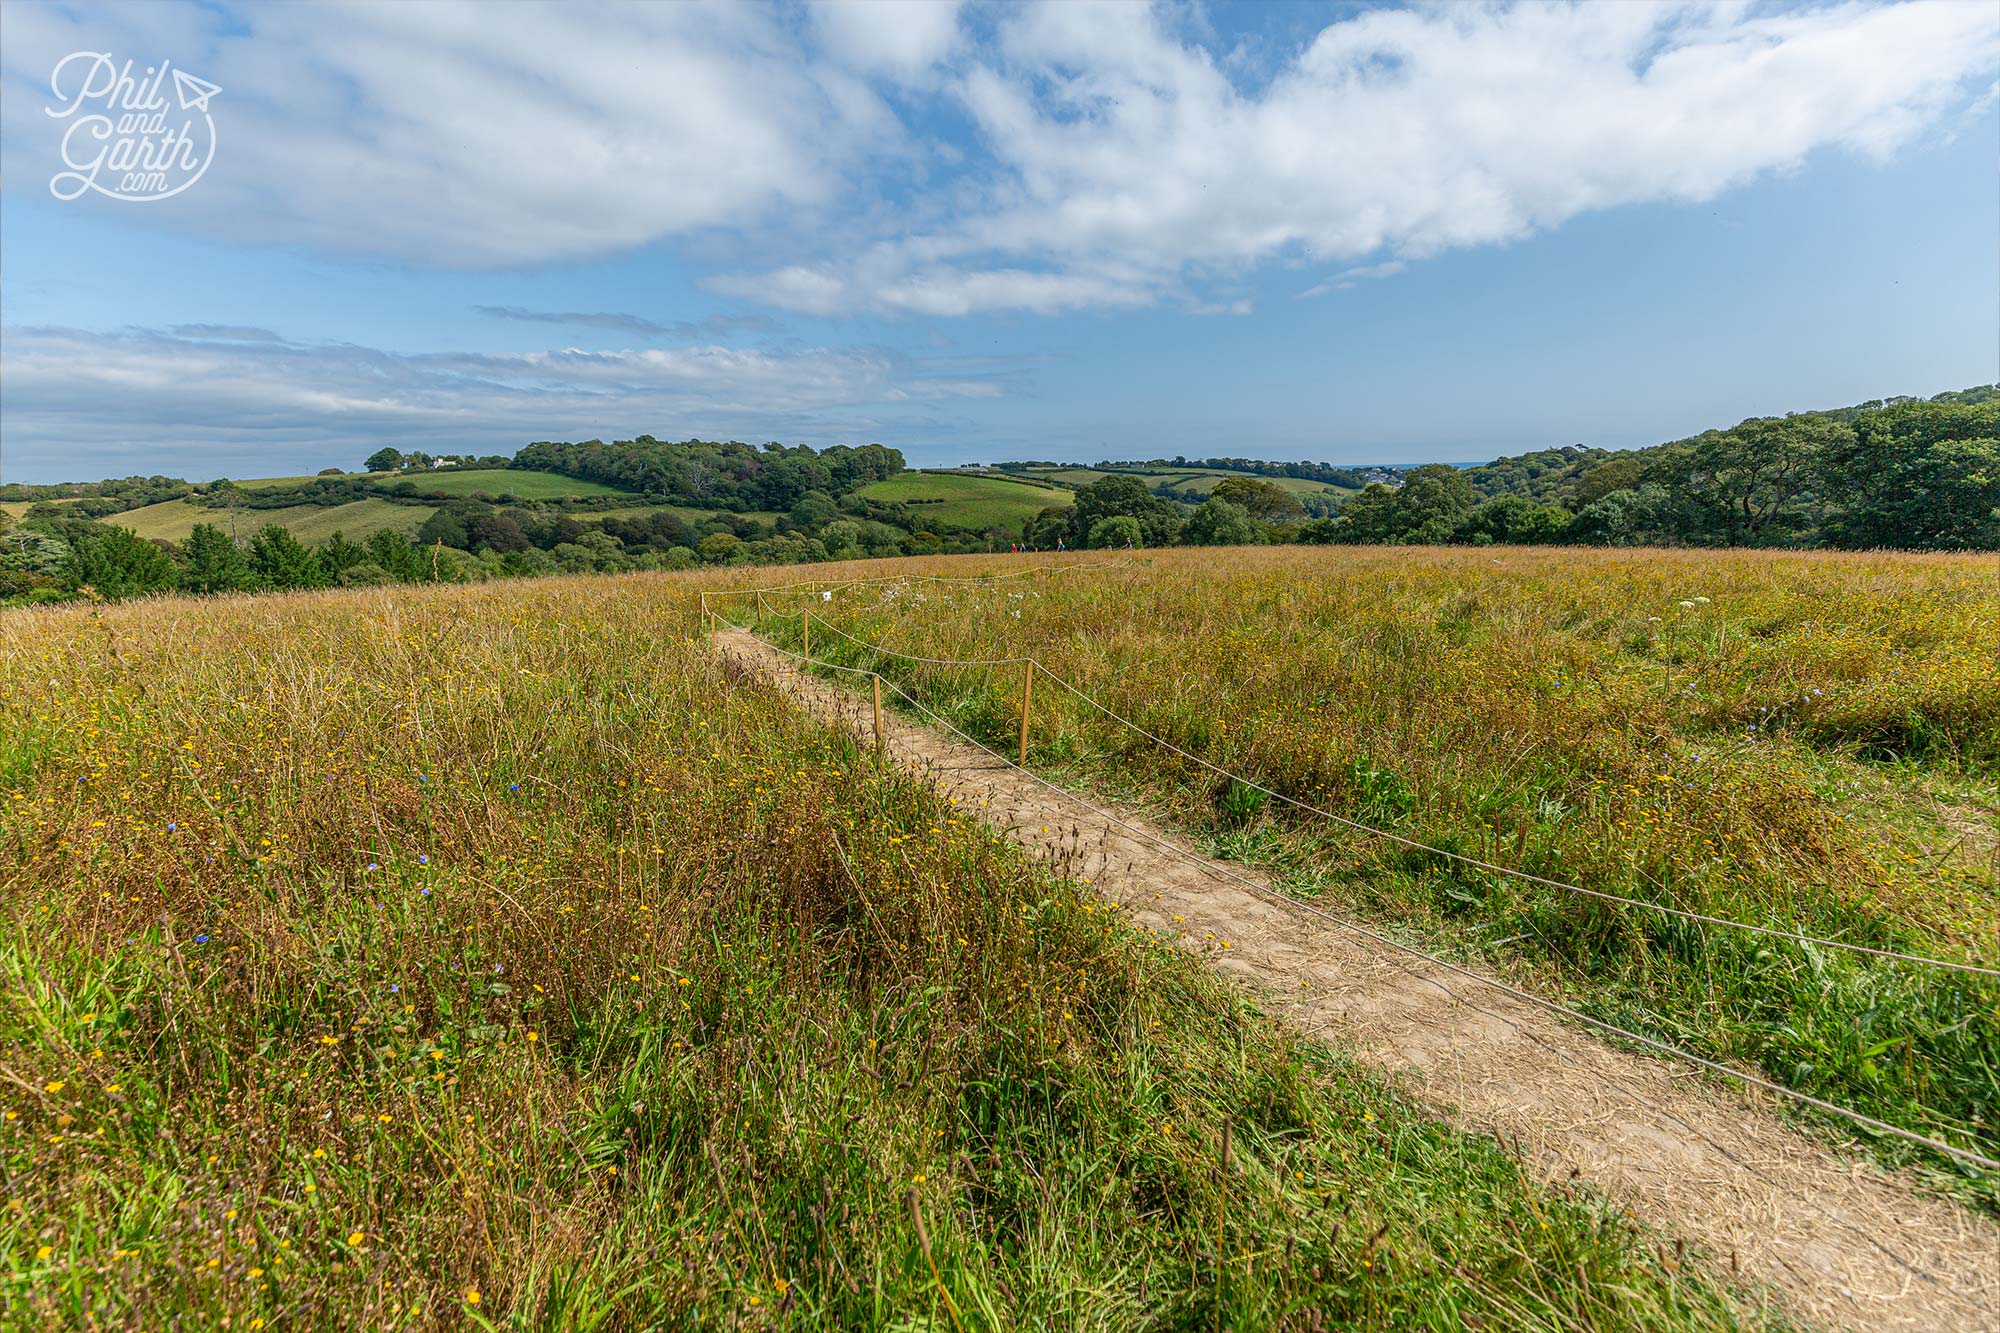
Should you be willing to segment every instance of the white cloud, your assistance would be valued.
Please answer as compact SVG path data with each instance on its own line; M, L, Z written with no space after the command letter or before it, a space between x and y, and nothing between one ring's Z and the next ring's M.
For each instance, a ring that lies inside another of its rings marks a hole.
M1588 212L1654 201L1698 201L1834 149L1877 159L1963 113L2000 69L2000 8L1988 3L1850 3L1769 10L1737 3L1446 5L1373 10L1330 23L1299 51L1245 65L1204 45L1184 10L1066 0L962 14L955 4L836 3L796 9L715 5L474 7L439 3L248 7L0 5L4 173L10 189L44 189L56 143L39 111L55 59L81 47L163 58L219 83L217 161L200 185L144 217L228 241L385 256L426 267L527 265L628 250L671 237L699 237L717 287L793 311L955 315L995 309L1044 313L1161 303L1202 310L1262 264L1366 267L1522 238Z
M916 78L949 55L959 43L959 0L813 0L810 10L819 38L830 54L862 71L888 73L903 79Z
M887 152L901 131L889 111L857 78L810 59L775 11L735 5L511 6L504 11L445 3L251 6L232 18L197 6L111 6L78 16L53 6L5 5L0 64L8 184L42 189L56 165L57 140L41 112L55 60L75 49L106 49L144 65L164 58L223 87L213 105L218 141L215 163L196 190L150 207L189 230L250 243L304 244L337 254L376 253L437 267L520 264L614 252L701 228L754 226L786 210L835 207L840 184L870 152Z
M4 339L6 465L9 477L54 479L130 472L267 473L288 459L316 467L345 460L383 440L437 452L511 453L530 440L689 434L818 443L855 442L888 434L884 405L997 397L1017 378L1019 367L916 361L880 350L811 348L781 352L719 346L601 350L566 348L515 354L460 353L398 354L362 346L291 342L265 330L185 326L170 332L136 329L108 335L61 328L9 327Z
M1765 14L1734 4L1448 6L1374 11L1333 24L1256 92L1239 88L1206 50L1169 33L1162 11L1065 1L1004 12L997 49L981 52L955 85L995 164L974 205L939 226L891 238L860 262L829 259L816 268L817 308L903 309L906 274L975 295L979 308L1041 308L982 275L1012 272L1024 262L1102 294L1097 304L1157 301L1215 274L1235 275L1262 263L1417 259L1451 248L1503 243L1554 227L1581 213L1648 201L1699 201L1832 148L1880 159L1978 93L2000 59L2000 8L1978 4L1849 4ZM791 301L782 283L754 273L730 277L726 289L783 306Z
M1348 268L1299 293L1299 299L1313 298L1333 291L1351 289L1357 282L1390 277L1403 271L1408 266L1403 260L1392 260L1375 264Z

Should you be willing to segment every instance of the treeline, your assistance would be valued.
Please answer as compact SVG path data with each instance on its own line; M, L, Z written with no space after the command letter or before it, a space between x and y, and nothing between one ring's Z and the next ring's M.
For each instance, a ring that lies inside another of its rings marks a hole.
M1310 461L1284 462L1231 457L1196 459L1178 455L1170 459L1103 461L1090 465L1044 461L1007 462L993 465L996 469L1005 472L1029 468L1090 470L1104 472L1155 472L1171 469L1239 472L1245 475L1309 480L1357 490L1380 474L1381 469L1345 467Z
M204 593L486 579L550 574L685 569L700 565L801 563L916 554L967 553L1006 549L1006 533L957 528L854 493L885 468L901 467L896 451L869 447L825 451L779 448L763 451L745 486L723 503L766 503L801 483L816 483L784 509L748 514L727 507L666 509L661 494L533 499L441 495L423 481L329 474L284 486L240 487L224 481L178 493L200 505L231 511L227 522L197 524L182 542L143 540L119 525L78 515L79 496L42 497L18 524L0 512L0 602L39 603L86 597L113 599L173 591ZM341 534L310 547L281 525L266 523L240 544L231 535L238 521L261 510L344 504L363 495L432 507L412 537L392 528L355 543ZM706 447L665 446L677 463L699 462ZM619 456L613 447L593 445L590 457L602 462ZM661 456L643 444L623 455L627 460ZM642 508L641 514L598 514L612 507ZM718 447L742 464L741 445Z
M1565 541L1628 545L1638 544L1975 550L2000 549L2000 393L1987 386L1924 399L1898 399L1835 410L1747 420L1735 427L1624 454L1576 448L1527 454L1456 473L1464 485L1428 469L1416 469L1397 492L1370 488L1343 506L1339 520L1353 541ZM1419 473L1431 474L1413 491Z
M815 491L836 498L904 471L903 454L877 444L832 447L822 451L773 443L758 447L736 442L685 441L671 444L644 434L626 442L532 443L515 455L512 467L557 473L642 493L650 501L732 511L786 510Z

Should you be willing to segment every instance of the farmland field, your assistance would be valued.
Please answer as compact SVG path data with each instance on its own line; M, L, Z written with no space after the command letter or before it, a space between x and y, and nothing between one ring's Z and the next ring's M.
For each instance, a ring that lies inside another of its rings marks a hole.
M422 495L436 493L455 497L479 494L510 494L525 500L571 497L596 497L626 495L631 493L605 484L555 473L498 468L457 470L443 469L399 475L389 480L413 482Z
M1354 493L1353 489L1317 480L1192 467L1122 468L1109 471L1086 468L1008 467L1008 474L1044 480L1067 487L1082 487L1115 475L1137 475L1150 487L1165 484L1179 499L1198 504L1223 480L1233 477L1264 481L1299 496L1343 497Z
M1036 514L1050 507L1066 507L1074 502L1070 491L995 476L920 472L912 472L877 482L858 492L865 499L913 505L914 520L920 527L927 521L977 529L997 527L1018 533Z
M23 1323L56 1327L573 1327L1166 1328L1250 1327L1716 1329L1764 1325L1758 1298L1726 1295L1614 1207L1525 1171L1488 1138L1451 1129L1336 1053L1292 1038L1189 956L1136 932L913 778L876 766L773 689L729 678L707 646L695 595L735 571L19 610L0 619L0 900L6 913L0 1284ZM1214 705L1178 696L1233 761L1259 760L1276 718L1250 697L1301 705L1273 676L1285 601L1254 561L1204 602L1189 563L1148 575L1116 570L1025 600L1021 632L1074 668L1143 641L1132 620L1194 599L1207 609L1177 652ZM980 638L990 602L954 594L891 626L880 603L829 611L903 635L953 604L968 615L938 631L955 647ZM1383 764L1434 717L1384 710L1367 727ZM1093 737L1070 725L1042 737L1042 759L1088 764ZM960 574L1002 563L936 560L862 566ZM1408 646L1429 642L1431 604L1409 602ZM1405 668L1380 682L1382 703L1423 693ZM1210 684L1228 656L1250 663L1244 686ZM1939 601L1940 642L1961 642L1965 626ZM1135 656L1132 691L1164 686Z
M1543 877L1772 928L1991 965L2000 963L2000 567L1994 558L1380 549L1165 552L1128 567L1020 585L844 590L813 612L862 640L937 659L1034 658L1127 719L1199 757L1334 814ZM1537 886L1353 831L1229 784L1125 729L1074 696L1046 685L1036 690L1035 761L1074 781L1121 793L1207 838L1219 853L1271 866L1300 895L1330 895L1637 1030L1759 1069L1783 1083L1994 1156L2000 1146L2000 990L1987 980L1706 927ZM885 671L976 735L1007 740L1019 722L1015 673L899 662L821 634L819 655ZM772 616L764 632L796 644L798 621ZM1960 1182L1993 1203L1995 1180Z
M388 499L370 498L333 506L295 505L269 509L236 509L233 524L244 538L272 523L287 529L303 542L321 542L339 530L351 541L363 540L375 531L387 529L412 534L436 511L430 506L398 504ZM197 524L209 524L228 532L232 526L232 512L229 508L200 506L185 500L171 500L115 514L103 521L128 528L142 538L183 542Z

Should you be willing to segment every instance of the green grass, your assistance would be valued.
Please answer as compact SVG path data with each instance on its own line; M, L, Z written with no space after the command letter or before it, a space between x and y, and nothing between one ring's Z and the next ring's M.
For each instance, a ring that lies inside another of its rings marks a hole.
M21 519L31 507L39 503L44 503L62 506L74 504L80 497L67 497L48 501L14 501L0 502L0 513L4 513L17 520Z
M1144 567L1049 580L1024 602L998 588L920 602L858 589L820 612L851 635L905 652L962 660L1029 654L1115 711L1189 752L1316 806L1460 854L1593 889L1844 942L1993 965L2000 956L2000 681L2000 565L1989 557L1618 551L1242 548L1148 553ZM1777 941L1578 897L1366 836L1271 803L1255 846L1236 846L1307 894L1324 893L1612 1021L1926 1135L2000 1157L2000 986L1976 976ZM1063 692L1036 690L1036 724L1056 740L1043 762L1177 819L1197 837L1236 837L1213 775L1133 737ZM987 689L987 671L883 662L829 636L821 653L898 677L944 709ZM2000 1211L2000 1178L1883 1137L1868 1142L1887 1161L1919 1161L1943 1186ZM1004 704L980 730L1004 742L1016 720Z
M453 497L468 497L477 494L512 495L524 500L628 495L629 491L600 483L553 473L504 469L443 470L403 474L385 480L395 483L407 481L415 484L421 494L441 494Z
M0 733L17 739L0 771L0 1044L9 1074L0 1133L0 1299L21 1327L347 1328L1366 1329L1723 1329L1759 1324L1759 1315L1666 1261L1617 1207L1535 1180L1488 1138L1453 1131L1341 1057L1293 1038L1187 954L1142 934L953 807L924 778L883 771L772 688L730 678L701 646L696 577L647 576L18 612L0 621Z
M874 483L858 492L864 499L912 505L912 521L919 529L934 523L975 529L998 528L1018 534L1029 520L1046 508L1066 506L1074 502L1071 492L997 476L936 472L912 472Z
M1233 477L1265 482L1299 496L1312 495L1342 497L1355 493L1354 489L1310 479L1257 475L1231 471L1196 469L1175 469L1170 471L1145 472L1150 485L1165 480L1176 494L1198 502L1206 497L1221 481Z
M1085 468L1009 468L1009 474L1040 479L1072 487L1086 486L1112 475L1138 475L1149 487L1164 484L1181 499L1198 504L1224 479L1235 477L1268 482L1299 496L1314 495L1343 497L1354 493L1353 489L1309 479L1258 475L1227 470L1177 467L1120 469L1114 472Z
M333 481L342 482L359 480L380 481L394 478L398 474L388 473L353 472L334 477L304 476L263 478L235 480L233 484L247 490L264 490L301 485L322 481Z
M287 528L304 543L319 542L340 530L349 540L360 541L378 530L389 529L412 535L435 510L430 506L398 504L385 499L371 498L329 507L302 505L268 509L241 508L234 511L234 528L244 540L262 528L274 524ZM206 523L228 532L232 529L232 511L227 508L207 508L185 500L172 500L110 516L101 521L124 526L145 539L184 541L196 525Z

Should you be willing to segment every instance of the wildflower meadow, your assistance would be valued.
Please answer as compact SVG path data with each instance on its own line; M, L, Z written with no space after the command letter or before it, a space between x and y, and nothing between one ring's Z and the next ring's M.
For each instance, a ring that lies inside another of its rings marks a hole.
M14 611L0 621L0 1305L11 1328L1597 1328L1761 1327L1770 1317L1754 1295L1724 1293L1679 1252L1588 1192L1540 1182L1490 1139L1452 1129L1337 1053L1295 1040L1195 961L1002 842L920 780L878 767L772 689L725 673L708 645L697 594L732 572L379 589ZM1302 649L1273 570L1251 564L1204 593L1191 564L1147 594L1145 579L1120 571L1024 602L981 594L1040 650L1184 684L1163 705L1229 757L1287 773L1275 737L1310 724L1331 740L1363 724L1336 676L1286 686L1283 651ZM1440 770L1406 765L1446 707L1386 713L1366 752L1414 791L1424 828L1442 827ZM1773 857L1849 855L1839 833L1777 799ZM1383 706L1427 692L1417 665L1454 632L1413 622ZM953 645L999 634L933 599L912 623ZM1070 721L1038 735L1042 760L1085 765L1096 737ZM1185 598L1206 606L1175 638L1181 647L1148 669L1141 647ZM1936 723L1971 764L1977 757L1979 683L1960 681L1969 710ZM1931 934L1972 931L1981 888L1938 908ZM1734 700L1729 744L1750 754L1757 703ZM1885 933L1915 873L1879 882ZM1497 593L1440 593L1468 626ZM1640 642L1621 626L1589 640L1608 662ZM1597 797L1607 811L1657 809L1651 789ZM1595 768L1548 796L1587 812ZM1540 694L1478 706L1567 718ZM1417 912L1429 879L1374 896ZM1384 590L1369 642L1386 646L1395 590ZM1650 677L1637 668L1604 687L1636 698ZM1912 690L1943 689L1928 655ZM1169 770L1134 767L1132 780L1164 782Z

